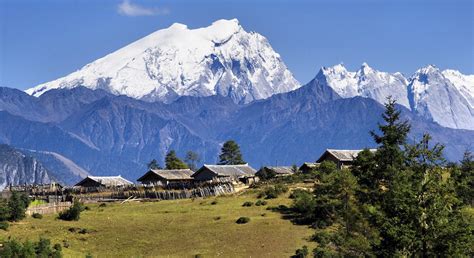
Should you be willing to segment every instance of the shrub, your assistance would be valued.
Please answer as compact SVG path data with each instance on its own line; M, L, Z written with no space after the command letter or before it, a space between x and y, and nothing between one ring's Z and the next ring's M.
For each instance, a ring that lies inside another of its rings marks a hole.
M242 206L245 207L249 207L253 206L253 202L247 201L245 202L244 202Z
M211 203L211 205L216 205L218 203L217 200L213 200Z
M58 218L62 220L71 221L75 221L79 220L80 216L80 212L83 210L82 205L80 202L76 201L74 201L74 203L69 209L59 213L59 214Z
M6 231L8 229L9 225L7 221L0 221L0 230L4 230Z
M263 206L267 204L267 201L257 200L258 201L254 204L257 206Z
M245 224L249 222L250 220L250 218L246 217L241 217L237 219L236 223L239 224Z
M33 213L32 216L33 218L38 219L42 219L43 217L43 215L38 213Z
M294 189L289 196L290 199L293 199L298 198L298 197L307 193L310 193L310 191L302 189Z
M101 208L107 207L107 204L106 203L102 203L98 206Z
M275 184L277 185L267 187L264 189L263 194L259 195L262 197L265 196L265 199L272 199L276 198L281 194L285 193L288 191L288 187L282 184Z
M303 246L302 248L296 250L295 255L291 256L294 258L304 258L308 257L309 253L308 247L307 246Z
M51 243L49 239L41 238L38 242L34 243L29 241L22 243L14 239L8 240L3 243L3 247L0 251L0 257L49 257L53 258L62 257L62 250L61 245L55 243L54 247L51 247Z

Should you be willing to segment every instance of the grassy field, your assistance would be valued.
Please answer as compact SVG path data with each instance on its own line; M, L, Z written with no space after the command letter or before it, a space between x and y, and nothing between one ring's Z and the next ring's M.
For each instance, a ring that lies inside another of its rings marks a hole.
M109 204L105 207L100 207L96 204L89 204L90 210L84 211L78 222L68 222L55 219L56 215L47 215L42 219L28 218L11 226L8 231L0 231L0 240L9 236L21 239L37 240L39 236L50 238L54 244L68 242L69 248L63 248L64 257L84 257L88 252L95 257L191 257L200 253L203 257L288 257L305 244L311 248L315 245L307 240L314 231L306 226L293 225L290 221L281 218L279 213L266 210L266 207L282 204L288 205L292 202L285 197L269 200L267 206L241 207L245 201L256 201L256 194L247 193L239 195L204 199L151 202L137 203ZM236 224L235 221L242 216L250 217L250 222L246 224ZM90 233L80 234L78 229L87 229ZM69 228L77 228L75 232L70 232ZM215 199L218 204L211 204Z

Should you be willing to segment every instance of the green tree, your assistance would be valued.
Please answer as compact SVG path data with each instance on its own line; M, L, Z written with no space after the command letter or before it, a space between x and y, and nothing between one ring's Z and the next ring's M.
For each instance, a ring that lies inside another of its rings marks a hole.
M453 173L453 177L456 189L456 193L464 205L474 205L474 165L473 154L469 151L465 151L460 167L455 167Z
M319 229L313 238L318 242L318 247L314 250L315 256L343 256L347 257L368 256L372 256L371 243L377 242L377 231L371 229L369 223L365 218L362 207L357 200L356 193L358 188L357 180L350 170L345 169L337 170L332 173L322 175L319 185L315 185L314 194L315 209L314 212L315 216L313 219ZM330 226L331 230L324 230Z
M157 160L156 159L152 159L147 165L148 169L152 170L153 168L153 170L156 169L162 169Z
M78 221L80 218L80 214L83 210L84 208L82 204L77 200L75 200L73 204L69 209L59 213L58 218L62 220L71 221Z
M25 213L30 201L27 195L23 193L13 192L12 193L8 203L10 213L10 217L9 220L12 221L18 221L26 217Z
M230 141L225 142L222 148L221 149L221 153L219 156L220 160L218 164L223 165L236 165L243 164L247 163L243 160L239 145L234 141L232 140L228 140Z
M188 167L183 161L178 158L175 151L174 150L170 150L167 154L165 158L166 169L187 169Z
M200 161L201 160L199 154L190 150L186 153L185 160L184 160L189 168L193 171L196 171L197 169L197 165Z

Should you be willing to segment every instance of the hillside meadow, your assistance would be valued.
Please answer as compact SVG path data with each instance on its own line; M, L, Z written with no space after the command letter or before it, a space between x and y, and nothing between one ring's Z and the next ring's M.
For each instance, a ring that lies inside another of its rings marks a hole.
M289 205L292 201L286 196L268 200L265 206L242 207L243 202L255 202L257 194L250 190L240 194L213 198L150 202L108 203L103 207L98 204L86 204L90 208L81 213L80 221L63 221L56 219L56 215L46 215L41 219L28 218L20 222L12 224L8 231L0 231L0 241L9 237L25 240L36 240L41 236L51 239L52 243L62 243L64 257L83 257L87 254L97 257L192 257L198 255L206 257L288 257L305 244L313 249L314 245L309 239L314 231L307 226L295 225L290 221L282 218L280 213L267 210L268 206ZM246 224L236 224L236 220L241 216L249 217L251 221Z

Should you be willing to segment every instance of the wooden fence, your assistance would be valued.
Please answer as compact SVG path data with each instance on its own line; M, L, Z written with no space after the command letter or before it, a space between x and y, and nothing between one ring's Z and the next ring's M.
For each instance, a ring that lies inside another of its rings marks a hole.
M171 190L167 190L156 187L145 187L130 189L119 189L121 188L103 190L93 193L92 192L86 193L77 193L73 194L74 198L87 202L121 200L132 198L145 199L173 200L177 199L194 198L216 196L227 194L236 192L232 184L228 183L229 184L220 184L197 187L192 189Z
M58 202L56 203L51 203L41 204L30 207L27 208L26 213L26 214L31 216L34 213L45 214L49 214L58 213L69 208L73 204L70 202Z

